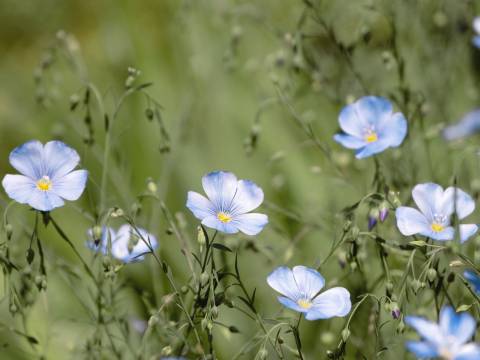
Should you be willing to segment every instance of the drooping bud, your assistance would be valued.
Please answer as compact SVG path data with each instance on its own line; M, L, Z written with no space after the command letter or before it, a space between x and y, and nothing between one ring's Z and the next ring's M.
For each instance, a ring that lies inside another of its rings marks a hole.
M206 240L204 232L200 225L199 227L198 225L197 230L197 241L199 244L201 248L206 244Z
M371 208L370 212L369 210L368 221L368 230L370 231L376 226L378 218L379 218L379 212L378 208Z
M397 303L396 302L392 302L391 305L391 314L394 319L399 319L401 314L401 311Z
M388 217L389 211L389 206L388 202L384 201L380 204L379 211L379 220L383 223L386 219Z
M341 333L342 338L343 342L345 342L346 343L348 339L349 338L351 333L349 329L347 328L345 328Z
M435 269L431 268L430 268L427 273L427 277L430 282L432 282L436 279L437 275L437 271Z

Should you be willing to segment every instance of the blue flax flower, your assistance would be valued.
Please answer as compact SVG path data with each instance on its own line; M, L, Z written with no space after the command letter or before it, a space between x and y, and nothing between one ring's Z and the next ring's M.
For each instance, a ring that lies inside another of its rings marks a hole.
M274 270L267 278L267 283L275 290L284 296L278 296L278 301L285 306L297 312L305 313L305 319L310 320L325 319L333 317L341 317L345 316L350 312L351 306L350 294L347 289L340 287L335 287L321 293L319 293L325 284L325 280L319 272L313 269L303 266L296 266L291 270L285 266L281 266Z
M339 124L344 133L334 135L334 140L347 148L356 150L356 156L359 160L381 152L390 147L398 147L403 141L407 133L407 121L402 113L394 113L391 102L382 97L369 96L361 98L355 102L343 108L339 116Z
M424 318L415 316L407 316L404 321L410 326L414 328L421 337L421 341L408 341L406 344L408 350L412 352L419 358L441 358L447 360L476 360L480 359L480 347L473 342L467 343L468 340L472 338L476 330L476 323L473 317L468 313L464 312L460 313L456 313L452 307L446 306L441 309L439 321L439 324L431 322Z
M16 175L7 174L3 179L2 184L9 197L20 203L29 205L36 210L48 211L64 205L64 200L76 200L80 197L84 190L88 174L86 170L72 170L78 165L80 158L76 151L60 141L51 141L43 145L38 141L30 141L12 150L9 157L10 164L22 174Z
M480 132L480 109L476 109L468 113L457 123L453 125L447 127L443 130L442 134L445 140L450 141L464 138L474 134Z
M121 226L116 233L111 227L103 227L100 242L97 246L92 240L93 238L93 229L88 230L88 236L91 240L87 242L87 245L90 249L102 252L104 254L108 254L108 245L110 240L111 246L111 255L115 258L126 263L143 260L146 253L151 252L145 241L149 243L152 249L156 249L158 247L158 243L156 237L145 230L141 228L135 228L128 224L126 224Z
M475 292L479 295L480 295L480 276L475 272L471 270L465 270L463 274L464 278L471 284Z
M472 44L473 43L475 47L480 48L480 17L475 17L473 21L473 29L475 33L475 35L472 40Z
M232 234L240 231L247 235L256 235L261 231L268 222L268 216L263 214L250 212L258 207L263 201L264 195L262 189L252 182L248 180L237 180L236 176L230 172L216 171L205 175L202 179L203 188L208 198L196 192L189 191L186 205L198 219L200 219L202 224L206 226L228 234Z
M397 208L396 213L397 225L401 233L406 236L418 234L440 241L452 240L455 236L455 228L450 224L451 217L455 212L460 220L465 218L473 212L475 208L474 200L466 193L460 189L452 187L447 188L444 192L442 187L433 183L416 184L412 192L413 198L420 211L414 208L404 206ZM461 242L465 241L477 232L478 226L474 224L459 224Z

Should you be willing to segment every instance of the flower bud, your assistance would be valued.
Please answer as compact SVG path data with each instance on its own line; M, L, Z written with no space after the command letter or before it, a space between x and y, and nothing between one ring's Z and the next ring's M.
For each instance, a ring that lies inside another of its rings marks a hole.
M155 314L153 315L152 315L148 321L148 326L151 327L155 326L159 321L159 319L157 315Z
M392 302L391 305L391 314L394 319L399 319L401 314L401 311L397 303L396 302Z
M394 285L392 281L388 281L386 284L386 290L391 293L393 291L394 287Z
M172 354L172 347L169 345L164 347L161 350L161 355L164 356L168 356Z
M389 206L388 202L384 201L383 201L380 206L379 209L379 220L382 222L384 222L388 216L389 212Z
M13 233L13 226L9 223L8 222L5 226L5 230L7 238L10 240Z
M202 285L204 285L209 281L210 277L208 273L207 272L203 272L200 276L200 281Z
M147 188L150 193L155 194L157 193L158 188L155 182L151 179L149 179L147 183Z
M411 283L412 288L415 293L419 292L418 291L421 287L421 283L418 279L414 279Z
M404 332L405 326L403 319L398 323L396 330L398 334L402 334Z
M199 227L198 225L197 230L197 242L199 243L200 247L202 247L206 244L206 240L204 232L200 225Z
M400 207L402 204L399 198L399 193L392 190L390 190L388 195L395 208Z
M375 207L370 209L368 217L368 230L370 231L375 227L377 223L377 219L379 218L379 212L378 208Z
M348 338L349 338L351 333L349 329L347 328L345 328L341 333L342 338L343 342L347 342Z
M431 268L427 271L427 277L430 282L432 282L436 279L437 275L437 273L435 269Z

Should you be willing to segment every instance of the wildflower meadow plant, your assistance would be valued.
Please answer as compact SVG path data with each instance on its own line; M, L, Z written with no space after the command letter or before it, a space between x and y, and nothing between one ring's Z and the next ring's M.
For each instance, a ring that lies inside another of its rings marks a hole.
M250 180L238 180L233 173L221 171L216 171L205 175L202 179L202 184L205 192L208 198L198 193L191 191L188 192L187 206L198 219L206 226L228 234L236 233L239 231L247 235L255 235L262 231L262 230L268 222L267 214L253 213L250 212L260 206L264 198L263 190Z
M12 150L9 157L10 163L22 175L5 175L2 184L9 197L20 203L29 205L33 208L40 211L50 211L64 205L64 200L74 201L78 199L84 191L88 174L87 170L74 170L81 159L76 151L60 141L51 141L43 145L38 141L30 141Z
M473 336L476 330L476 321L469 313L463 312L457 314L451 306L445 306L441 310L438 324L430 321L422 317L414 316L407 316L404 321L414 329L421 336L421 341L410 341L406 343L407 348L419 358L439 358L447 360L473 360L480 359L480 347L477 343L469 342Z
M360 159L368 157L384 151L390 147L397 147L401 145L407 133L407 121L404 115L398 112L394 114L392 103L388 100L382 97L370 96L366 96L343 108L339 116L339 123L343 133L334 135L334 140L347 148L356 150L356 157Z
M412 196L416 204L420 210L414 208L401 206L396 211L396 218L398 228L403 235L408 236L418 234L439 241L453 240L455 236L455 226L451 222L452 215L455 213L460 221L475 211L475 203L471 196L466 193L462 190L454 187L450 187L445 190L438 184L430 183L416 185L412 191ZM461 242L465 242L479 230L477 224L460 224L459 227Z

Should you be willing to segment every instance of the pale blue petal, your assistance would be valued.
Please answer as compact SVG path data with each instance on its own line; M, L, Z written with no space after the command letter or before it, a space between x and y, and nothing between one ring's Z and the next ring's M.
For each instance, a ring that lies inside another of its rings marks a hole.
M358 150L357 149L356 155L355 155L357 159L361 159L374 155L383 151L389 147L389 145L387 141L382 140L378 140L378 141L367 144L366 146Z
M30 178L26 176L20 175L12 175L8 174L2 179L2 184L8 196L19 203L23 204L27 204L32 196L32 192L36 189L36 185L34 181Z
M158 243L155 237L144 229L140 228L134 228L127 224L121 226L117 233L115 238L112 242L112 255L116 258L124 262L130 262L144 260L144 254L149 253L150 249L145 242L148 242L153 249L158 248ZM129 251L129 244L133 236L138 241Z
M353 136L345 134L338 134L334 135L334 140L339 143L343 146L349 149L359 149L367 145L367 142L360 138Z
M201 223L206 226L210 228L212 228L224 233L231 234L237 233L240 230L235 226L234 221L229 222L225 222L225 223L219 220L216 215L212 215L204 218Z
M407 121L402 113L396 113L388 117L384 117L382 121L379 125L378 133L378 137L379 141L385 142L390 147L397 147L401 145L407 134Z
M457 352L453 358L453 360L479 360L480 358L480 346L474 343L470 343L461 347L461 349Z
M113 242L116 236L115 232L111 227L102 226L102 230L101 237L99 244L95 245L95 241L93 234L93 228L87 230L87 234L88 240L86 244L88 248L94 251L100 252L107 255L108 245L108 241Z
M202 220L209 216L216 215L214 206L211 201L206 198L197 192L189 191L188 193L186 206L194 215L197 219Z
M480 294L480 277L478 274L471 270L468 270L463 273L463 275L467 281L468 280L469 282L472 286L474 290L477 294Z
M317 270L303 266L294 266L293 269L294 278L296 282L298 288L301 294L303 299L313 299L325 285L325 280L321 274Z
M445 339L443 337L439 327L436 323L429 321L424 318L415 316L406 316L405 319L405 323L410 326L414 328L420 336L423 339L433 344L438 347L443 345Z
M455 230L453 227L449 226L450 227L447 227L443 230L439 232L434 232L436 231L431 230L424 232L419 233L425 237L429 237L437 241L446 241L453 240L455 237Z
M480 16L478 16L474 18L472 24L473 30L478 34L480 34Z
M75 170L52 182L53 185L51 191L64 199L72 201L76 200L80 197L84 190L88 176L88 170Z
M299 312L306 313L308 310L299 306L298 304L289 298L280 296L277 299L281 304L290 309Z
M366 120L368 124L371 124L375 126L377 130L381 129L382 125L392 116L393 108L391 102L385 98L376 96L366 96L361 98L355 102L355 109L359 117Z
M460 238L462 243L466 241L478 231L478 226L475 224L462 224L460 225L459 226L460 234Z
M292 270L285 266L281 266L277 268L272 272L268 275L267 280L268 285L281 294L289 298L295 302L301 298L301 294L297 286Z
M347 289L340 287L334 287L322 293L313 300L313 305L307 313L305 319L310 320L325 319L333 317L344 317L351 311L351 305L350 294Z
M452 307L448 306L444 306L441 310L440 314L439 323L441 329L444 335L456 339L456 343L461 344L465 343L474 335L476 328L476 322L470 314L466 312L456 313Z
M396 209L395 215L396 215L397 226L402 234L406 236L410 236L416 234L422 233L423 232L430 231L431 224L429 224L425 216L419 211L413 208L409 207L400 207Z
M202 185L207 196L214 205L217 212L224 211L224 212L229 210L233 199L237 190L237 178L233 173L220 171L212 172L206 175L202 179Z
M32 192L31 196L28 201L28 204L33 208L40 211L50 211L56 208L60 207L64 205L64 201L57 195L50 191L42 191L36 188Z
M474 38L473 36L472 42L475 47L480 48L480 36L475 36Z
M443 197L443 188L437 184L431 183L417 184L412 191L412 195L415 202L418 207L425 216L426 216L429 223L433 223L433 215L439 213L437 204L441 204Z
M415 354L417 358L433 358L438 356L438 352L435 346L427 342L413 341L408 341L406 344L407 349L411 352Z
M457 123L453 125L447 127L442 131L443 136L447 141L451 141L467 137L476 133L480 131L480 109L478 109L468 113Z
M41 175L47 175L53 181L62 177L70 172L78 165L80 158L76 151L61 141L50 141L45 144L44 149L44 159L45 173Z
M475 203L472 197L461 189L453 187L448 187L445 191L437 209L438 212L445 215L450 215L455 212L460 220L465 218L473 212L475 208Z
M264 214L254 213L248 213L246 214L238 215L233 218L231 225L235 227L243 233L250 236L255 235L262 231L264 227L268 224L268 216Z
M9 160L11 165L22 174L29 177L34 180L38 180L44 175L43 170L43 145L38 141L30 141L16 148L10 153Z
M341 111L339 115L339 123L342 130L347 134L360 139L363 139L365 134L365 130L369 128L371 124L368 123L367 119L361 116L358 112L356 108L358 106L354 103L344 107Z
M253 210L260 206L264 198L264 194L262 189L253 182L249 180L239 180L237 184L237 189L229 211L232 215L243 214Z

